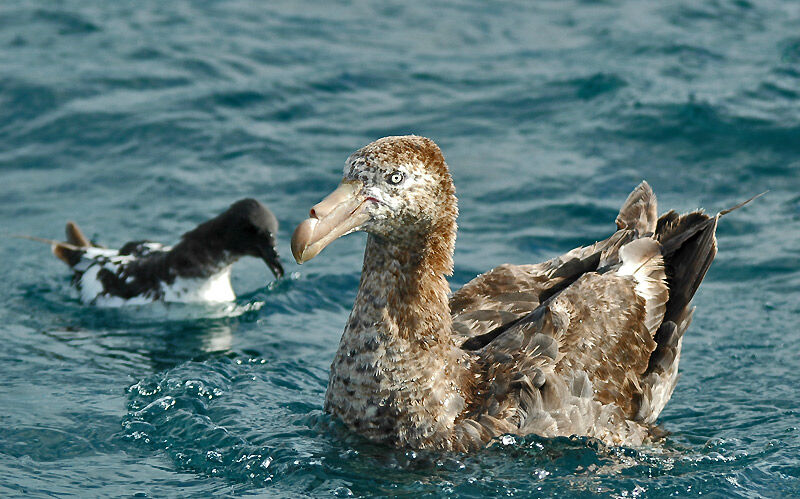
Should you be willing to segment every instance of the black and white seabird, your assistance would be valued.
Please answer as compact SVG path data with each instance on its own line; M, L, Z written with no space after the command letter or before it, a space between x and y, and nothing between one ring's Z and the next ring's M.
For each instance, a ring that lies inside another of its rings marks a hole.
M158 301L191 303L204 302L208 303L233 301L235 297L230 278L232 264L245 255L263 259L275 276L281 278L284 272L275 247L275 238L279 224L272 212L255 199L243 199L232 204L226 211L183 235L179 243L171 247L145 240L128 242L118 249L111 249L99 246L89 240L74 223L68 222L66 228L67 242L41 240L52 244L53 253L74 270L73 283L80 292L82 302L107 307L142 304Z

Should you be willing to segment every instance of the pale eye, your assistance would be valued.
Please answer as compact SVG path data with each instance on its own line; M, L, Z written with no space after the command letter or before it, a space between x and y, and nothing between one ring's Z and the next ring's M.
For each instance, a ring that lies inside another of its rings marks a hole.
M403 173L399 171L394 171L396 172L391 173L388 178L388 182L393 185L397 185L402 182L404 178Z

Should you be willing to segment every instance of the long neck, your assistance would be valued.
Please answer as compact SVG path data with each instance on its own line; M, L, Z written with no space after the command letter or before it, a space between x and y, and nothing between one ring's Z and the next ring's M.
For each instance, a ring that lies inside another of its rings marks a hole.
M434 238L421 238L411 244L397 245L378 236L370 235L367 242L360 286L351 317L357 316L374 324L386 322L385 326L394 334L414 345L424 348L438 344L449 343L452 323L448 301L449 285L446 279L452 268L451 244Z
M452 323L448 302L449 287L445 276L451 271L455 226L454 221L451 228L401 246L378 236L369 235L361 281L355 304L331 368L331 376L326 399L326 409L368 437L401 445L409 444L418 447L445 447L455 419L464 408L464 399L460 392L464 361L463 352L454 347L451 338Z

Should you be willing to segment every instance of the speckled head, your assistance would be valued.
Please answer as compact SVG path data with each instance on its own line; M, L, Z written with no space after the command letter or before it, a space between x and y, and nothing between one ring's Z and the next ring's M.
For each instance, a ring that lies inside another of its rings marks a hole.
M418 244L438 236L454 240L457 203L451 177L439 147L430 139L417 136L394 136L379 139L360 149L350 156L346 162L342 184L331 194L311 209L310 218L299 225L292 239L292 248L296 260L301 263L311 259L333 240L354 231L364 231L384 238L396 244Z

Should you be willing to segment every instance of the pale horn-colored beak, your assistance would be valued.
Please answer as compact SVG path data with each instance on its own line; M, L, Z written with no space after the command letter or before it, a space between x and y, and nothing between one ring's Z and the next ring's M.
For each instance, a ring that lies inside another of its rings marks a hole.
M338 188L310 210L310 217L298 225L294 232L291 242L292 253L299 265L313 258L334 240L356 230L369 219L369 214L365 211L371 200L362 195L363 185L360 181L352 180L344 180Z

